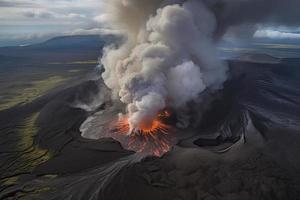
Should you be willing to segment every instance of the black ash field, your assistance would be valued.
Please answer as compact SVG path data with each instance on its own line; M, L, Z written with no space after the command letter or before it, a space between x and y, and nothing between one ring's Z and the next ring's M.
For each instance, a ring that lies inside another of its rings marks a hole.
M101 48L105 40L95 36L78 36L72 37L56 38L45 43L26 47L0 48L0 173L0 199L52 199L63 200L67 199L132 200L150 199L165 200L185 199L183 200L244 199L297 200L300 195L300 70L300 59L294 57L298 52L293 48L276 48L280 44L269 46L256 44L257 53L253 53L253 46L246 52L247 48L242 48L242 56L235 57L237 49L233 49L227 46L220 47L220 57L225 58L229 66L229 78L205 111L201 119L197 119L197 105L193 105L196 125L187 129L175 128L176 118L171 111L162 115L165 126L174 128L167 130L167 149L160 143L136 153L144 144L143 138L136 137L131 140L124 140L128 135L113 138L118 128L110 128L111 123L124 108L123 104L110 98L110 91L104 84L100 76L101 72L95 68Z

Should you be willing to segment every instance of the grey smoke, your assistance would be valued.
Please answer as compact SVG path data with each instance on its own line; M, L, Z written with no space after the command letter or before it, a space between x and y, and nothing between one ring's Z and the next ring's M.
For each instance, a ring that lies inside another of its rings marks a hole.
M151 122L158 112L166 107L172 107L179 112L184 111L187 103L198 99L204 91L208 90L212 91L220 89L226 79L227 66L216 58L215 45L215 39L220 37L231 27L237 27L244 24L255 25L260 23L275 24L298 25L300 22L298 9L300 5L300 1L295 0L182 0L110 0L106 5L106 12L103 18L110 28L122 32L128 40L118 47L111 46L107 47L101 60L105 70L103 78L107 86L112 89L114 98L118 98L127 105L129 120L132 129L138 128L141 122Z
M132 129L138 128L141 123L151 123L153 119L157 116L158 112L166 107L171 107L182 110L186 103L195 99L206 89L219 89L226 79L226 75L227 67L216 58L213 36L216 28L216 19L214 15L204 2L195 0L184 1L167 1L157 0L153 1L129 0L125 1L115 0L107 4L108 18L112 26L124 32L127 37L127 41L119 48L110 47L106 48L102 61L105 68L103 78L108 87L112 89L116 98L120 98L123 103L127 104L130 125Z

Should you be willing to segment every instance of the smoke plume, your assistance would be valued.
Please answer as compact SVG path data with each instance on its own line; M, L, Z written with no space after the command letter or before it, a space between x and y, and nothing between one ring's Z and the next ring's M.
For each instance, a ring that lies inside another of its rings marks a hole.
M195 0L184 1L142 0L114 0L109 2L107 6L108 15L107 17L114 28L121 30L126 34L127 41L117 48L112 46L106 48L102 61L106 71L103 74L103 78L108 87L112 89L115 96L121 99L127 106L130 124L132 129L138 128L142 123L144 126L151 123L153 119L157 116L158 112L166 107L171 107L177 109L181 109L186 106L187 102L194 100L206 89L217 89L221 87L226 78L227 67L216 58L213 36L216 29L216 19L214 15L204 2Z
M126 40L122 45L107 47L101 61L105 69L103 78L107 86L112 89L115 98L118 98L127 105L127 108L131 129L139 128L141 124L149 126L160 110L170 106L178 111L183 111L188 103L198 98L206 90L214 91L221 88L226 78L227 66L216 58L215 45L215 40L225 33L229 27L244 24L255 24L259 23L295 25L299 24L299 14L298 10L300 2L296 0L170 0L110 0L106 5L105 20L115 30L119 30L125 35Z

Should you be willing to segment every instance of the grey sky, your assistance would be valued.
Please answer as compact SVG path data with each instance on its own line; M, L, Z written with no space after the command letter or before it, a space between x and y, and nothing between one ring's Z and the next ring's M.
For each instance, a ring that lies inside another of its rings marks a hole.
M98 34L103 31L99 19L101 19L101 8L103 8L103 2L110 0L0 0L0 46L17 45L39 42L52 37L60 35L89 34ZM256 34L249 32L256 37L285 38L300 38L299 28L293 28L277 26L278 27L258 28L263 31ZM294 33L296 29L298 33ZM288 32L294 32L291 34Z
M81 34L87 34L89 33L94 34L99 32L100 24L97 20L101 14L101 0L0 0L0 46L18 44L37 41L58 35Z

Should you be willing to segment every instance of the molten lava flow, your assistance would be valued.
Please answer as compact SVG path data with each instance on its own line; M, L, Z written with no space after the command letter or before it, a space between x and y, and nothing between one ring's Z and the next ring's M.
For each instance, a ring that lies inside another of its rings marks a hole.
M143 124L139 127L131 131L128 119L129 118L125 116L121 116L117 121L111 124L111 130L116 134L118 139L125 140L119 137L127 137L126 142L127 148L135 151L141 153L149 154L157 156L160 156L169 151L171 147L171 138L172 138L170 134L172 127L164 123L163 120L170 117L172 115L168 111L164 111L159 113L157 118L153 120L153 122L149 125L145 125Z
M135 129L131 134L151 135L154 135L158 133L158 132L162 132L163 133L168 134L168 130L170 127L162 122L158 119L154 119L150 126L142 124L140 127Z

